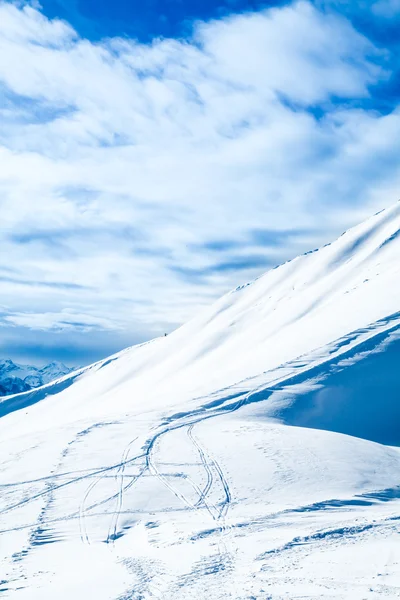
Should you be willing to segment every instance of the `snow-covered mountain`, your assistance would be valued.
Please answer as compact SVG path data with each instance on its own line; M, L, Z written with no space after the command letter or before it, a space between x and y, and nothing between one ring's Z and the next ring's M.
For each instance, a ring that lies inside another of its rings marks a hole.
M40 368L34 366L17 364L10 359L0 360L0 396L3 395L15 394L39 387L51 382L75 370L66 366L60 362L54 361L44 367Z
M400 227L399 203L345 233L331 245L297 258L232 291L173 334L136 346L38 389L3 399L0 405L1 571L3 598L84 599L94 595L98 600L235 598L240 599L347 598L352 599L397 598L400 587Z

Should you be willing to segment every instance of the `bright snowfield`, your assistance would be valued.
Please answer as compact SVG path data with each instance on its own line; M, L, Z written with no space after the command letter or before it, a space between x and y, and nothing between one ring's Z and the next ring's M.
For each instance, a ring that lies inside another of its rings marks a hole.
M53 600L226 599L367 599L400 597L400 209L399 203L342 235L336 242L278 267L248 285L237 288L173 334L130 349L37 390L0 400L0 482L1 486L0 589L3 598Z

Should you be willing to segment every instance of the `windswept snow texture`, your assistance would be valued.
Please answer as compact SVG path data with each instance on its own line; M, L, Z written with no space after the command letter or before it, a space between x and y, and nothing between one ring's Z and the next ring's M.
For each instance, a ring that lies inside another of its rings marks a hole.
M95 598L99 600L188 599L371 599L400 597L400 203L342 235L336 242L281 266L229 294L173 334L130 349L34 391L2 399L0 406L0 591L4 598L52 600Z
M60 378L74 370L57 361L55 361L41 368L25 365L16 364L10 359L0 360L0 396L15 394L27 391L33 388L36 388Z

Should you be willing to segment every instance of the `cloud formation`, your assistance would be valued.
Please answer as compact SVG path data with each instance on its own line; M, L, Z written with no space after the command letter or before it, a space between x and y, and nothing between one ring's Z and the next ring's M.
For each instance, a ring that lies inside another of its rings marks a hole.
M0 277L3 326L58 332L67 329L113 331L131 335L132 342L167 331L189 318L199 308L233 286L290 257L324 242L364 216L396 200L400 151L400 118L397 108L383 114L373 108L374 93L391 79L390 55L357 32L347 20L332 12L304 2L195 25L190 39L158 39L143 45L131 39L112 38L96 43L83 39L65 22L49 19L31 6L1 2L0 9L0 205L2 218Z

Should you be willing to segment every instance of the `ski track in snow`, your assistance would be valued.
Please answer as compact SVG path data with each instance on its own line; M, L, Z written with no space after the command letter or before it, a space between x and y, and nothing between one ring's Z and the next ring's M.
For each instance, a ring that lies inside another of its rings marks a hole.
M399 422L400 298L400 203L341 236L335 243L274 269L251 284L241 286L168 337L134 347L30 393L0 399L0 596L20 600L84 599L93 596L98 600L197 600L201 599L278 600L333 598L359 600L400 597L400 448Z
M62 471L71 449L98 427L107 427L108 423L97 423L79 432L62 452L59 461L52 474L43 479L45 487L42 491L24 499L19 503L6 507L1 513L13 511L43 496L45 502L35 523L24 526L31 531L27 546L13 557L13 561L21 564L39 544L54 543L58 540L55 532L46 540L46 534L56 523L46 517L53 503L56 492L81 481L91 480L82 498L78 512L62 517L60 521L79 518L80 536L83 543L92 544L88 531L87 520L95 509L114 501L115 507L109 514L109 524L105 542L115 544L119 536L118 523L123 511L124 495L140 481L146 474L154 477L174 496L180 501L184 509L202 513L205 509L215 525L211 530L202 534L200 538L212 537L218 534L222 537L217 540L219 558L207 563L202 562L200 568L182 577L181 585L187 585L197 577L227 571L233 555L226 549L227 536L231 537L234 530L243 528L246 524L227 525L226 520L229 507L233 501L230 487L220 464L200 442L194 432L195 427L204 422L237 412L249 399L249 394L244 394L238 401L207 410L203 413L185 414L181 417L173 418L168 426L159 425L158 430L143 446L141 454L133 457L129 456L133 445L137 442L138 436L134 437L124 448L119 462L113 465L96 468L60 483L52 483L59 478L74 475L71 471ZM192 500L170 481L174 478L162 473L158 466L164 462L159 450L169 437L181 429L186 429L187 436L197 453L207 480L202 488L186 475L197 495L197 499ZM336 543L341 539L359 536L368 531L388 526L396 517L389 517L386 521L323 531L308 536L296 537L282 546L272 549L255 559L263 563L262 570L267 569L269 557L295 551L300 547L324 543L331 539ZM107 478L114 482L114 492L89 504L90 497L97 486ZM167 592L160 583L160 575L154 576L151 584L143 587L145 597L162 597ZM278 518L277 513L262 520L255 520L247 525L247 529L256 530ZM288 470L278 452L272 457L278 470L287 471L284 477L288 478ZM130 477L126 484L125 467L138 464L139 474ZM208 499L218 486L224 496L216 503ZM308 507L297 507L281 512L280 516L305 511ZM29 485L32 481L16 482L14 486ZM276 384L267 389L272 392L277 390ZM127 595L119 598L137 597ZM9 488L14 484L5 484ZM285 383L280 379L280 386Z
M54 496L58 491L81 481L91 480L83 496L78 512L62 517L60 521L79 518L80 536L83 543L92 544L87 526L88 515L94 510L111 502L116 503L114 508L109 514L110 518L105 542L114 544L119 537L118 524L121 515L126 492L135 486L146 474L154 477L174 496L181 502L185 510L201 512L205 509L216 525L200 538L216 536L219 532L217 559L213 559L209 564L202 562L200 568L182 577L181 585L187 585L202 572L204 576L227 570L233 554L226 549L227 536L232 537L232 531L243 528L246 524L227 525L226 519L229 508L233 500L229 484L220 464L200 442L194 432L195 426L236 412L249 401L249 394L245 394L232 404L226 404L199 414L186 413L183 417L174 418L168 426L159 425L158 430L143 446L141 454L133 457L129 456L133 445L138 441L137 435L124 447L119 463L90 470L59 484L51 482L61 477L74 475L71 471L61 472L70 450L94 429L107 427L108 423L97 423L79 432L62 452L59 461L52 474L42 479L45 486L42 492L26 497L19 503L6 507L1 513L12 511L42 497L46 500L34 525L24 525L31 531L27 546L13 557L13 561L20 563L26 559L37 545L57 542L56 532L46 540L46 534L56 523L46 517L54 501ZM162 473L157 465L164 463L159 449L169 436L181 429L186 429L187 437L197 452L206 477L205 485L201 487L186 475L197 495L197 499L191 500L171 482L172 477ZM336 543L342 543L344 538L353 538L373 529L388 527L397 517L390 517L382 523L372 523L317 532L311 535L294 538L281 547L273 548L255 559L264 563L261 570L266 570L269 557L297 551L298 547L319 544L331 539ZM90 495L105 477L114 482L114 492L89 504ZM143 587L145 597L162 597L166 591L160 584L160 574L153 577L151 584ZM257 529L277 518L277 513L262 520L255 520L247 525L247 529ZM125 468L139 463L139 472L126 483ZM271 457L276 463L276 468L285 472L288 478L288 470L278 452ZM217 504L209 500L216 486L220 488L224 496ZM285 511L281 511L280 516L305 511L308 507L296 507ZM16 487L34 482L27 480L27 482L15 482ZM268 391L277 391L277 386L273 385ZM127 595L119 598L137 597ZM5 484L9 488L14 484ZM280 378L280 386L284 383Z

